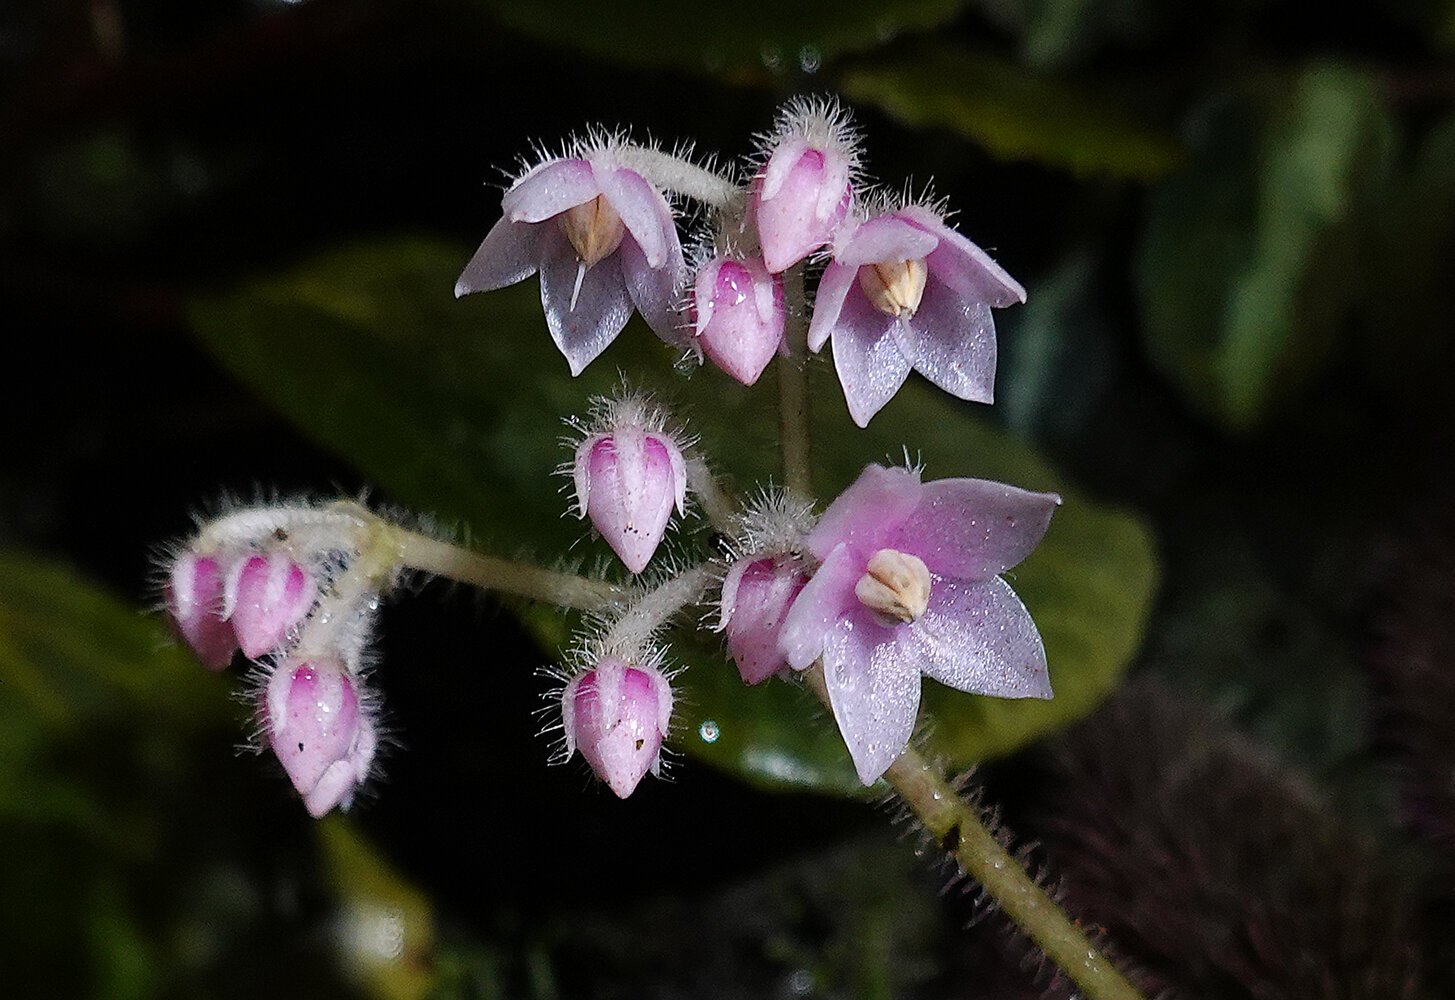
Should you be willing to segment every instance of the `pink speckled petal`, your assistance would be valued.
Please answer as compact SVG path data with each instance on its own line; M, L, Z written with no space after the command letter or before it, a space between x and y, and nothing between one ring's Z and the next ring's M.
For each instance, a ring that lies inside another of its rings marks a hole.
M849 289L833 332L833 358L851 417L859 427L866 427L869 421L895 394L903 384L912 368L912 361L904 355L892 331L896 323L903 323L874 308L856 285Z
M602 192L591 165L583 159L560 159L539 166L520 180L502 198L502 208L505 218L513 222L538 223L552 218L576 206L588 202Z
M672 212L663 195L636 172L623 168L596 168L596 174L602 193L619 215L625 227L640 248L649 267L662 268L670 264L670 248L678 243Z
M625 326L632 312L632 302L621 272L620 253L611 254L581 275L579 293L576 287L580 265L567 237L554 226L542 226L538 249L542 303L551 337L567 360L573 376L577 375L611 343Z
M788 613L779 636L779 648L790 666L797 670L806 669L822 654L826 637L836 621L858 603L853 588L864 572L865 561L846 545L840 545L830 553L799 594Z
M941 217L917 205L898 210L897 215L938 238L940 243L927 262L932 273L936 273L963 298L983 302L993 307L1002 307L1026 301L1026 290L978 246L950 227L945 226Z
M805 548L823 560L831 550L842 544L850 545L866 561L919 505L925 488L917 471L900 467L887 467L870 463L861 474L827 509L804 541Z
M925 258L937 247L939 241L933 234L891 215L882 215L868 220L858 227L843 247L833 255L836 261L852 267Z
M1054 493L1037 493L986 480L962 478L937 480L924 484L921 498L912 512L886 539L884 545L919 556L933 573L974 581L987 580L1020 563L1038 544L1048 528L1053 512L1061 501Z
M917 313L895 325L896 338L902 353L912 360L913 367L942 389L959 398L986 403L992 403L997 359L997 349L990 307L983 302L963 299L946 285L932 278L928 281Z
M929 677L961 691L1006 698L1048 698L1052 697L1044 648L1033 619L1009 585L997 576L977 583L933 576L928 610L917 622L897 628L905 654Z
M820 351L833 332L837 325L847 297L851 291L856 291L857 268L840 264L835 261L829 263L821 277L814 296L813 312L807 337L808 346L815 352Z
M912 734L920 699L920 666L901 648L900 639L906 626L887 629L875 623L868 613L861 609L836 621L826 638L824 650L824 674L832 710L861 780L866 786L874 783L905 749Z
M526 223L514 223L502 217L492 228L464 269L455 286L456 298L472 292L495 290L523 280L537 270L538 262L537 245L540 235L536 226Z

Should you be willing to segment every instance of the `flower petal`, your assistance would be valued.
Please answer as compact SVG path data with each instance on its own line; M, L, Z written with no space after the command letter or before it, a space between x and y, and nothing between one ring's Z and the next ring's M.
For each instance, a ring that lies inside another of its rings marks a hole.
M621 272L620 254L613 254L581 273L575 253L565 235L551 225L541 228L539 267L541 278L541 298L551 336L567 360L573 376L577 375L615 339L630 318L632 302Z
M900 467L885 467L870 463L861 474L828 508L804 541L804 547L827 563L827 556L838 546L847 545L859 554L861 561L859 572L875 550L885 547L885 540L921 505L924 488L917 471Z
M992 403L997 351L991 308L982 301L963 298L946 284L932 278L927 283L919 308L913 316L895 325L896 337L902 352L912 361L913 367L942 389L959 398L986 403Z
M900 643L906 627L887 629L875 623L867 613L860 611L839 619L827 635L824 650L824 675L833 713L863 784L872 785L905 749L912 734L920 699L919 667Z
M848 546L840 545L831 552L800 593L785 618L779 637L779 647L792 669L805 670L822 654L827 635L837 620L857 603L853 588L864 571L864 562Z
M850 287L832 334L834 362L851 416L858 426L865 427L869 421L895 394L907 378L912 366L899 347L891 332L896 320L874 308L857 287Z
M1008 584L998 576L978 583L933 576L929 609L917 622L897 629L906 656L931 678L964 692L1010 698L1050 698L1052 694L1043 644L1031 616Z
M569 158L556 160L540 165L515 183L503 196L502 207L505 218L515 222L539 223L589 201L602 192L590 163L582 159Z
M840 250L835 252L834 259L848 266L855 267L877 263L886 263L925 258L940 244L935 235L890 215L881 215L867 220L855 230Z
M492 228L466 266L455 286L455 297L478 291L490 291L519 282L537 270L539 233L536 226L526 223L514 223L503 217Z
M596 178L602 193L619 215L624 226L640 247L650 268L661 268L670 263L671 247L678 244L675 225L670 207L661 193L637 173L629 169L596 167ZM681 256L678 245L677 258Z
M820 351L836 327L847 296L855 285L857 269L832 261L827 266L818 284L814 297L813 312L807 336L808 347L815 352Z
M919 206L910 206L897 211L897 215L939 239L939 245L928 261L928 266L964 298L984 302L993 307L1002 307L1026 301L1026 290L978 246L953 229L946 226L940 216Z
M885 541L883 545L919 556L933 573L973 581L989 579L1020 563L1034 549L1044 535L1061 497L1051 493L1037 493L985 480L962 478L930 481L924 485L917 505Z
M667 249L667 260L663 266L652 266L632 236L628 234L615 255L628 295L654 333L665 342L675 347L686 349L694 343L687 319L678 306L686 271L674 233L671 245Z

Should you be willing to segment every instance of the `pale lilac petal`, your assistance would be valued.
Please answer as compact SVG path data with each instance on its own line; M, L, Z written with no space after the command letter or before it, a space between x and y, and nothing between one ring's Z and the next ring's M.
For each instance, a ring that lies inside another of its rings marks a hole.
M911 359L913 367L942 389L959 398L986 403L992 403L997 359L997 349L990 307L982 301L963 299L948 286L932 278L928 281L919 307L915 314L895 325L896 338L902 353Z
M760 193L762 200L776 199L794 168L798 165L803 156L809 149L807 142L800 138L789 138L776 147L764 167L761 182Z
M1053 493L1037 493L985 480L963 478L937 480L924 484L920 500L910 515L886 538L885 546L919 556L933 573L973 581L989 579L1020 563L1039 544L1061 499Z
M624 226L640 247L648 265L653 268L662 268L670 263L670 247L678 242L671 209L662 194L634 171L623 168L598 168L595 173L602 193L620 217Z
M873 552L883 547L898 526L917 509L925 489L917 471L899 467L885 467L870 463L853 483L828 508L802 544L811 552L823 560L838 546L848 544L861 558L859 573Z
M807 669L822 653L827 635L837 620L856 604L854 586L864 571L864 561L846 545L840 545L830 553L804 587L790 609L779 636L779 647L791 667L796 670Z
M514 223L503 217L492 228L464 269L455 286L456 298L472 292L495 290L521 281L536 271L538 266L538 243L540 234L536 226L526 223Z
M541 165L521 179L504 195L502 202L503 216L513 222L538 223L552 218L576 206L588 202L602 192L591 164L581 159L561 159Z
M861 609L838 619L826 636L824 647L824 674L831 707L861 781L867 786L876 781L908 745L918 711L920 696L920 668L901 646L899 639L906 627L883 628Z
M899 210L896 214L938 238L941 243L927 262L929 269L958 292L964 298L985 302L994 308L1026 302L1026 290L978 246L953 229L945 225L941 217L921 207L911 206Z
M692 346L689 325L679 306L682 288L685 281L685 270L680 247L674 234L667 251L667 262L661 267L652 267L641 249L629 234L610 260L618 263L626 291L647 324L660 339L674 347L685 348Z
M806 576L788 560L766 557L759 559L745 558L734 563L724 578L721 600L721 628L725 630L728 649L745 683L752 685L763 681L789 665L778 644L779 634L795 599L806 583Z
M978 583L933 576L929 608L917 622L896 629L906 654L928 676L960 691L1006 698L1052 698L1044 646L1032 618L1010 586L998 576Z
M869 219L856 229L842 248L834 253L834 261L853 267L881 263L890 263L925 258L937 247L939 240L929 232L891 215L884 215Z
M577 286L580 264L566 236L553 226L542 226L539 244L542 305L552 338L567 360L573 376L577 375L611 343L625 326L632 312L632 302L622 276L618 253L609 256L581 274L579 292Z
M901 350L892 331L896 320L873 307L856 285L850 289L832 333L834 362L852 419L859 427L866 427L870 419L892 398L908 377L913 364Z
M829 263L820 279L814 297L813 313L810 323L807 339L808 347L815 352L820 351L836 327L847 296L856 286L857 268L844 265L834 261Z

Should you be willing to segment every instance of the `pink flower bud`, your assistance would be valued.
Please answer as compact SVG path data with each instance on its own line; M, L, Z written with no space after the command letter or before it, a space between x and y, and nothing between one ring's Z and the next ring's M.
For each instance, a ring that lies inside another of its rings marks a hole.
M278 648L291 630L306 617L317 595L317 585L311 574L284 553L251 556L235 567L228 580L226 610L243 652L250 658L255 659Z
M781 279L769 273L760 260L717 258L698 272L694 292L696 315L696 336L705 354L724 371L745 385L753 385L783 343L786 313Z
M778 647L779 632L793 602L808 580L808 576L789 555L741 558L730 567L723 582L719 628L725 631L729 653L736 663L745 684L757 684L788 666L787 660Z
M205 666L213 670L222 670L228 666L239 644L232 625L223 618L224 583L222 571L216 559L185 552L172 566L166 590L166 599L168 610L180 634Z
M830 242L837 228L846 216L851 200L851 162L843 152L831 146L817 147L802 138L789 138L774 149L752 187L752 203L760 244L767 270L773 273L781 272Z
M686 468L682 452L670 435L633 423L621 423L606 431L588 436L576 450L573 470L579 511L599 530L630 571L638 574L645 568L662 539L674 504L680 514L685 512Z
M567 757L579 749L596 774L622 799L630 795L646 772L659 773L661 744L668 730L672 707L672 694L666 678L651 665L628 665L621 657L607 656L594 667L570 680L563 693L562 710Z
M348 807L356 790L367 778L377 744L377 736L372 719L361 705L355 686L357 681L339 662L325 659L300 663L285 661L273 672L267 684L263 707L269 742L311 815L317 819L335 807Z

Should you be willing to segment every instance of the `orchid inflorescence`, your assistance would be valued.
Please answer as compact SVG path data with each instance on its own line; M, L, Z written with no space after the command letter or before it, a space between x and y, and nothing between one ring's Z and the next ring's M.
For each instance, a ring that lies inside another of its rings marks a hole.
M575 376L619 335L634 312L690 366L709 360L734 380L752 387L776 356L782 387L786 487L765 486L747 503L724 493L702 444L653 399L630 389L592 402L587 419L572 418L566 474L575 509L605 539L628 572L620 583L484 557L352 502L268 504L237 509L205 523L167 561L164 599L179 633L208 667L222 670L240 652L257 666L254 702L261 732L314 816L348 805L371 773L382 736L368 650L375 611L406 574L434 574L587 612L589 625L565 659L554 700L564 758L578 752L617 796L628 797L648 771L658 773L674 703L668 630L687 608L702 608L693 625L718 631L745 684L821 671L821 687L863 784L874 784L907 749L915 726L922 674L959 690L1011 698L1050 698L1045 652L1029 614L1001 575L1029 555L1047 529L1059 497L969 478L923 481L919 468L872 465L819 515L808 491L806 430L790 403L806 394L802 365L829 343L850 416L863 428L915 370L957 398L990 403L997 360L991 309L1025 301L1024 289L974 244L947 226L943 206L869 187L848 116L832 102L802 101L789 105L736 178L619 134L594 132L524 170L503 194L502 214L458 278L457 295L500 288L538 274L547 328ZM710 523L717 551L686 569L657 555L669 525ZM683 212L699 224L684 247L677 223Z

